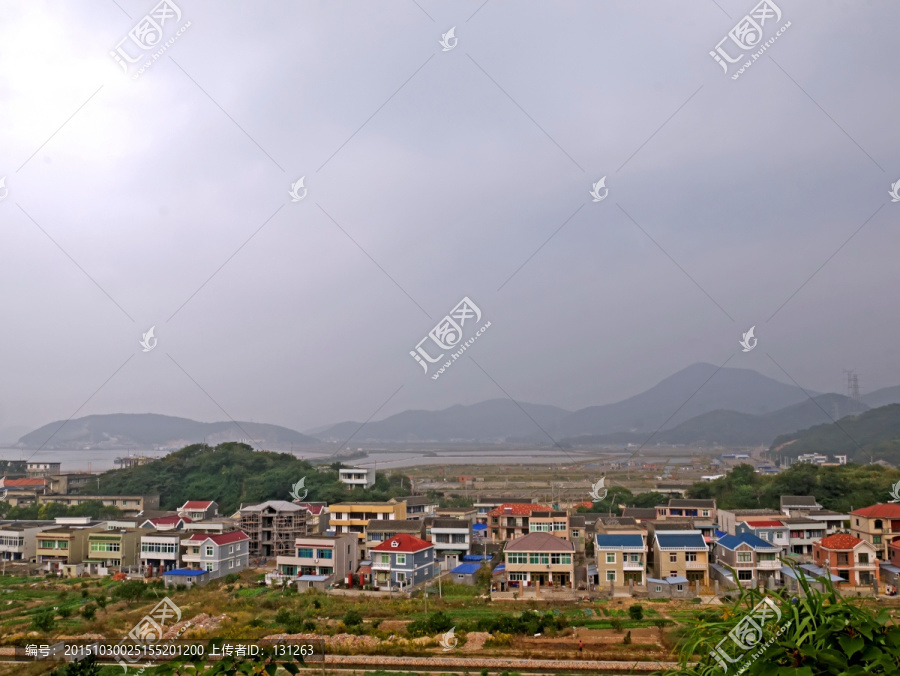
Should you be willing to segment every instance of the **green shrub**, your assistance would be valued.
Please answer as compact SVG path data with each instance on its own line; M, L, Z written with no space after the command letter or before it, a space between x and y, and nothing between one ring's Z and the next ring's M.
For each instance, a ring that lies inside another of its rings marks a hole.
M237 573L233 573L226 575L223 579L224 584L234 584L240 580L240 575Z
M90 603L84 606L83 606L80 612L81 615L85 620L90 621L94 620L96 615L96 606Z
M52 610L44 610L34 615L32 619L31 626L34 629L41 632L49 632L53 630L56 624L54 614Z
M101 593L95 599L97 606L101 609L105 609L107 604L107 597Z
M354 609L349 609L343 617L343 621L346 626L357 626L362 624L363 619L360 613Z
M628 608L628 613L632 620L639 621L643 619L644 613L643 608L641 604L634 604Z
M611 627L618 633L621 633L623 629L623 624L621 620L617 618L614 618L610 620Z
M59 607L58 613L63 619L69 618L72 614L72 609L68 607Z
M632 643L631 633L630 629L626 634L623 640L623 644L628 645Z
M144 582L140 580L131 580L123 583L113 590L113 596L124 601L130 606L143 598L147 590Z
M86 589L82 589L81 592L81 597L83 598L87 598L89 595L89 591Z

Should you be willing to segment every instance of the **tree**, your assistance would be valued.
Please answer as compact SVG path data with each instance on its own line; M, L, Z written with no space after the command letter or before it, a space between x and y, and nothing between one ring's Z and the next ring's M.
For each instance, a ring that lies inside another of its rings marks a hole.
M32 628L38 631L46 633L53 631L56 624L54 614L52 610L44 610L37 613L33 616L31 624Z
M50 672L50 676L99 676L101 668L94 655L90 655L83 659L72 662L60 668Z
M114 590L113 594L116 598L120 598L130 606L141 599L146 594L146 587L145 583L139 580L132 580L125 582Z
M350 609L344 614L343 619L344 624L349 627L361 625L363 623L363 619L360 613L354 609Z
M634 604L628 608L628 613L632 620L639 621L643 619L643 608L641 604Z
M94 621L96 614L96 605L90 603L84 606L83 606L80 613L83 618L88 621Z

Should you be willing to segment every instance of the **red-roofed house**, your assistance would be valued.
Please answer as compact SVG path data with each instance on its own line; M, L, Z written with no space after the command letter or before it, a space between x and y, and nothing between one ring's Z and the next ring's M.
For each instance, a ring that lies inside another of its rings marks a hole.
M380 588L394 587L402 589L433 579L435 572L435 562L433 544L407 533L401 533L368 550L372 560L373 583Z
M46 491L46 478L18 478L0 477L0 500L8 501L12 504L25 506L34 503L37 495L43 495Z
M878 576L878 567L875 548L870 542L846 533L838 533L819 540L813 544L813 559L815 564L842 578L852 586L862 586L871 585Z
M180 516L187 517L193 521L200 521L214 518L218 516L218 506L216 502L212 501L188 501L181 507L177 511Z
M554 511L549 506L530 503L504 503L487 513L487 520L492 541L509 541L529 534L530 530L529 526L531 517L534 512L549 512Z
M239 572L247 567L249 555L249 536L241 530L237 530L224 533L211 534L207 533L196 533L185 539L180 540L183 550L181 557L187 568L210 571L209 579L214 579L232 573Z
M159 531L167 531L182 530L185 524L193 522L191 518L182 516L175 514L147 519L139 524L139 528L152 529Z
M850 533L869 542L875 547L879 559L886 560L890 558L888 548L891 543L900 537L900 504L889 503L887 504L878 504L855 510L850 513Z

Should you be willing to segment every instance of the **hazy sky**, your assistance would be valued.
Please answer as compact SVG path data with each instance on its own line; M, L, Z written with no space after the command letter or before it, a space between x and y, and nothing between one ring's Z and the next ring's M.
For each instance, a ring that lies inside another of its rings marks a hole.
M0 170L7 192L0 188L0 428L111 412L154 412L206 420L254 420L305 429L333 422L502 397L574 408L620 400L697 361L751 368L776 378L821 391L844 391L843 368L857 370L863 392L900 383L898 256L900 207L888 194L900 175L900 73L897 50L900 10L895 2L777 1L782 17L764 11L763 42L791 24L737 80L709 55L754 6L753 0L535 2L530 0L213 3L178 0L178 11L141 0L4 2L0 38ZM409 353L467 295L483 313L463 326L465 340L488 320L492 325L436 380ZM146 14L160 19L165 52L134 80L109 53L153 55L128 36L152 43L158 37ZM745 354L737 341L754 324L758 347ZM608 195L595 203L589 190L605 175ZM138 342L152 325L158 344L146 353ZM734 57L742 51L728 38L721 48Z

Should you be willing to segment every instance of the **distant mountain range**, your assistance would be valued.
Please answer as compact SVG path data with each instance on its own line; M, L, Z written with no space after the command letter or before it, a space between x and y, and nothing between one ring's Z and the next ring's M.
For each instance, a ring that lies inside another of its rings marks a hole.
M291 446L317 443L316 439L281 426L248 422L223 422L205 423L177 417L153 414L110 414L106 415L94 415L68 421L56 421L22 436L16 444L17 448L74 449L180 448L187 445L203 442L213 445L227 441L245 440L254 442L258 448L281 449Z
M343 443L352 437L355 443L522 443L547 444L554 442L578 445L616 445L645 442L657 430L650 443L722 445L727 446L769 445L776 437L885 405L900 403L900 386L874 391L856 402L843 395L811 393L812 399L801 389L748 370L698 363L683 369L644 392L619 402L571 411L552 406L493 399L466 406L456 405L439 411L409 410L364 425L350 421L316 428L306 434L281 426L244 422L202 423L187 419L151 414L125 414L99 415L46 425L19 438L17 448L40 448L49 438L46 449L114 448L172 448L205 441L211 444L250 438L259 447L280 450L321 441Z

